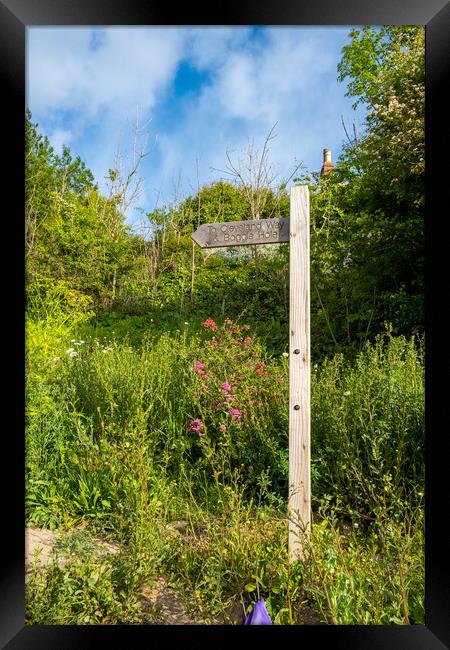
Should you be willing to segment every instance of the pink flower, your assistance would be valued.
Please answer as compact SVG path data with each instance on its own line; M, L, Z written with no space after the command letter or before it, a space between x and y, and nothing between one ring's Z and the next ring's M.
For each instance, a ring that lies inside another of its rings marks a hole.
M207 319L203 324L203 325L206 329L210 328L213 332L217 331L217 326L215 322L211 319Z
M188 425L189 431L190 431L198 433L200 437L204 437L205 433L203 432L204 428L204 425L201 419L194 419L189 422L189 427Z
M242 329L246 331L250 330L250 326L246 324L242 326Z
M223 396L226 396L231 389L230 383L224 382L221 387L222 392Z
M212 347L216 347L218 344L216 339L212 339L211 342L210 341Z
M240 422L243 412L233 407L229 407L228 410L232 418Z
M204 374L203 368L205 367L204 364L197 360L194 363L195 372L202 375L203 374Z
M225 432L226 430L226 426L225 424L221 424L219 425L219 429L221 432Z

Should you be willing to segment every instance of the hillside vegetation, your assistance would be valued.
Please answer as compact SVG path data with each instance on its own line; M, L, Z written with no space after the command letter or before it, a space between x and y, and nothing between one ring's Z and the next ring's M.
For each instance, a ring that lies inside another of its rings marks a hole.
M262 597L274 624L303 624L310 609L326 624L424 624L424 268L424 35L421 26L352 30L338 67L339 80L348 80L348 93L368 108L365 133L349 137L336 168L324 176L314 172L294 180L309 186L311 199L311 383L313 524L305 562L289 563L287 550L289 246L283 245L200 250L189 237L200 223L261 218L289 217L289 192L285 183L253 187L236 178L203 186L193 196L148 214L149 235L133 233L124 216L124 183L113 168L109 173L110 192L103 196L83 161L66 148L57 156L28 111L26 139L26 514L28 526L57 530L74 555L71 562L32 567L27 586L27 623L48 624L158 623L158 609L142 607L141 590L154 586L161 577L176 590L189 614L206 622L235 621L230 612L237 602L243 613ZM100 561L89 542L98 535L119 545L121 551Z

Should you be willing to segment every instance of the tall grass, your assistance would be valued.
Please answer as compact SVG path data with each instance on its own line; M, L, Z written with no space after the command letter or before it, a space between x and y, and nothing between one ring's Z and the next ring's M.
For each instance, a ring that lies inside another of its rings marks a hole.
M424 496L424 349L422 341L393 336L389 332L377 338L374 344L367 344L353 366L349 366L341 354L326 361L313 372L312 399L312 433L313 491L316 495L333 494L345 514L372 520L380 513L402 516L405 504L418 505Z
M230 321L193 331L188 327L172 334L154 328L137 341L100 339L84 324L82 340L72 328L58 334L58 342L39 357L35 347L45 333L45 321L28 332L28 356L32 360L27 379L27 521L32 525L70 530L76 524L88 525L88 530L113 537L124 547L128 561L120 560L125 572L140 574L139 584L124 582L112 565L94 582L106 606L74 608L74 594L93 578L73 564L33 574L28 592L29 622L123 622L140 620L135 607L125 608L119 592L127 593L132 604L141 583L152 580L161 573L179 590L192 613L210 621L218 617L230 621L229 608L238 602L242 612L259 597L264 597L275 623L304 623L305 606L311 605L323 622L353 624L423 622L423 401L423 343L386 334L367 346L352 365L338 354L312 370L312 473L314 520L306 563L290 565L287 559L287 358L270 358L251 331ZM182 519L188 523L184 534L174 534L169 522Z

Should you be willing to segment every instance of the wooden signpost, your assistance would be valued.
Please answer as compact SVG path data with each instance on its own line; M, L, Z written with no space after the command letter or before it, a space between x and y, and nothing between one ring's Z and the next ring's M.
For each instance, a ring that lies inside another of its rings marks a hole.
M191 237L198 244L203 248L211 248L231 246L289 242L289 219L285 218L268 219L206 224L202 224Z
M290 294L289 317L289 493L288 497L289 517L289 555L291 560L304 558L302 538L309 539L311 518L310 467L310 334L309 245L309 192L307 186L292 186L290 194L290 218L268 219L221 223L203 224L192 234L192 239L203 248L213 248L242 245L267 244L290 242Z

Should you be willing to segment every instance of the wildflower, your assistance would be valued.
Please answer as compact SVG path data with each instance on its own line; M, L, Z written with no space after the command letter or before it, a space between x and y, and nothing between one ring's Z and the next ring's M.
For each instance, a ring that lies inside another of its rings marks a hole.
M70 348L66 350L66 354L70 357L76 357L77 355L77 353L74 348Z
M203 325L206 329L210 328L213 332L217 331L217 326L215 322L211 319L207 319L203 324Z
M242 327L242 329L246 331L250 330L250 326L246 324L245 323Z
M225 319L224 323L228 325L232 325L233 323L234 322L230 319Z
M290 355L286 352L283 352L282 355L283 357L287 357Z
M231 389L230 383L224 382L221 387L222 393L225 397Z
M189 325L189 323L185 321L184 323L185 325Z
M345 396L349 396L351 394L350 391L346 391L342 394Z
M243 346L245 350L246 349L250 346L252 342L252 338L250 337L246 337L243 342Z
M213 338L210 343L212 347L216 347L218 343L216 342L218 341Z
M260 361L255 365L257 366L255 372L258 376L265 377L267 377L267 374L264 369L265 365L264 361Z
M226 425L224 424L220 424L219 427L220 432L222 432L222 433L226 431Z
M266 608L264 599L260 599L254 606L251 612L247 616L244 622L244 625L272 625L272 623Z
M194 419L189 422L189 426L188 427L189 431L195 432L199 434L200 438L205 436L204 429L204 425L201 419Z
M197 360L194 363L195 372L198 374L204 374L203 368L205 367L204 364Z
M203 373L202 378L202 380L207 380L209 377L210 376L206 373Z
M237 421L240 422L243 412L233 407L229 407L228 410L232 418Z

